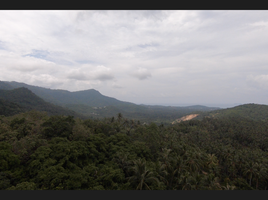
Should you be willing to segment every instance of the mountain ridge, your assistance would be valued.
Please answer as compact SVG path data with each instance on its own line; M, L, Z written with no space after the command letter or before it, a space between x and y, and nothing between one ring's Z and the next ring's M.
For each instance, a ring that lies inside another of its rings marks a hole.
M213 107L209 107L197 105L193 106L183 107L161 106L142 105L138 105L130 102L121 101L115 98L102 95L98 90L92 89L71 92L67 90L59 90L44 88L38 86L34 86L23 83L19 83L14 81L10 82L6 81L2 82L0 80L0 89L2 89L1 86L8 90L20 87L24 87L32 91L36 95L45 101L68 109L87 117L99 118L100 117L111 117L115 116L119 113L123 114L126 118L138 119L142 121L149 121L170 123L176 119L180 118L187 114L191 114L193 112L199 112L215 110L221 108Z
M116 99L117 98L110 97L103 95L98 91L94 89L90 89L78 91L71 92L71 91L59 89L52 89L29 85L24 83L21 83L13 81L9 82L5 81L0 81L5 83L5 87L9 87L7 85L11 86L10 88L26 87L38 96L47 101L54 104L58 105L63 106L67 104L83 104L91 106L98 106L117 105L121 103L126 104L133 104L133 103L121 101ZM92 97L93 97L98 100L93 101L92 102ZM1 86L0 84L0 88L1 90Z
M210 118L217 118L230 117L234 117L245 118L253 120L268 120L268 105L263 104L247 103L249 104L245 104L237 106L230 108L223 109L211 111L206 113L203 113L195 118L196 119L201 119L205 117Z
M0 96L1 104L0 113L6 115L9 113L7 112L13 113L17 113L24 112L32 110L45 111L50 115L70 115L82 117L82 116L78 114L73 111L50 103L45 101L41 98L36 95L30 90L26 88L22 87L21 88L17 88L10 90L4 90L0 89Z

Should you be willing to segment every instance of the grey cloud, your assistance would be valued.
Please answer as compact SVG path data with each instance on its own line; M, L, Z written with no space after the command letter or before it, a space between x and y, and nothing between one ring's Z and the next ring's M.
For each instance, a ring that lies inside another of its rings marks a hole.
M67 76L67 78L68 78L76 80L88 80L88 78L82 73L73 73Z
M147 43L138 45L137 46L141 48L155 47L159 46L159 44L155 43Z
M114 77L112 73L110 68L106 67L101 65L102 66L98 66L92 71L92 75L94 78L95 79L103 81L110 80L114 79Z
M95 79L103 81L107 80L111 80L114 79L114 76L110 74L104 73L102 74L97 75Z
M112 85L112 87L116 89L119 89L124 88L118 85Z
M139 79L139 80L143 80L147 79L152 76L151 74L147 69L143 68L139 68L136 72L132 73L131 75Z
M77 69L70 70L67 74L67 78L78 80L98 80L103 81L110 80L114 79L114 75L111 72L110 68L109 68L102 66L95 66L86 64L81 67Z

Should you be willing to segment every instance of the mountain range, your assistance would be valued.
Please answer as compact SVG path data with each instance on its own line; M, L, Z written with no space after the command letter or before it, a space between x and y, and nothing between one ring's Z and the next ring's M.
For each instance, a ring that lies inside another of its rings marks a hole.
M27 88L21 87L22 88L18 88L10 90L11 89L7 90L0 89L0 114L8 116L9 115L11 115L32 110L44 111L48 113L50 115L59 115L57 114L66 115L70 115L79 117L83 117L84 116L78 114L73 111L66 108L49 103L45 101L41 98L36 95L31 91Z
M199 105L179 107L180 106L165 106L139 105L129 102L121 101L114 98L103 95L98 91L94 89L72 92L66 90L50 89L17 82L0 81L0 115L10 115L31 110L45 111L51 115L70 115L82 118L99 118L116 116L120 112L125 118L135 119L146 122L152 121L159 123L170 123L175 120L190 114L198 114L198 116L193 119L201 119L205 117L243 116L245 116L251 119L264 119L268 118L268 105L248 104L242 105L226 109L222 109L218 107L210 107Z
M114 98L103 95L98 91L94 89L72 92L65 90L50 89L26 84L13 81L10 82L6 81L0 81L0 90L12 90L20 88L26 88L38 97L42 99L43 101L55 106L60 106L61 109L67 109L63 112L70 112L70 110L74 111L77 114L82 115L85 117L98 118L115 116L120 113L127 118L138 119L142 121L169 122L172 120L193 112L209 111L219 109L221 108L216 107L208 107L199 105L182 107L168 106L159 106L143 105L139 105L129 102L121 101ZM10 102L16 103L20 106L24 106L13 101L9 100Z

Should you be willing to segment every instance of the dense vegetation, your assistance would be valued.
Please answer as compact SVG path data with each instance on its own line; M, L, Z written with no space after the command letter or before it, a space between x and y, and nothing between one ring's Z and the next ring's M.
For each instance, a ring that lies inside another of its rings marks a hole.
M51 115L71 115L79 117L83 117L84 116L78 114L71 110L58 106L52 104L44 101L44 100L37 96L27 88L15 88L17 89L7 90L1 90L0 88L0 115L4 115L7 116L21 113L22 112L29 111L34 109L35 110L44 111Z
M123 117L121 113L114 117L102 119L88 119L84 120L70 116L49 116L44 112L32 111L10 116L0 116L0 190L21 190L25 189L40 190L52 189L57 190L65 189L70 190L196 190L266 190L268 182L268 124L266 120L253 120L241 117L206 118L200 120L191 120L168 126L153 123L145 124Z
M245 104L233 107L234 108L231 108L216 110L208 112L204 112L195 119L201 119L204 117L222 118L223 117L234 117L232 118L238 117L242 117L253 120L268 120L268 107L267 105L263 105L250 103L249 104Z

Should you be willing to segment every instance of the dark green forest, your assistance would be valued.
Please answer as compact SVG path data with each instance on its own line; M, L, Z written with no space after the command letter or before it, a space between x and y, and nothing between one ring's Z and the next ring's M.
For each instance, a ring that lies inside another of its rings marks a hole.
M120 112L116 116L99 119L86 119L65 115L49 115L45 112L33 110L10 116L0 116L0 190L7 190L266 190L268 182L268 120L254 120L241 116L223 116L219 118L205 117L199 120L184 121L173 125L150 123L145 124L137 120L124 117Z
M84 116L66 108L61 107L45 101L41 98L36 95L31 91L29 89L25 88L21 87L23 88L18 88L11 90L4 90L0 89L0 115L9 116L32 110L44 111L48 113L50 115L71 115L77 117L83 118Z

